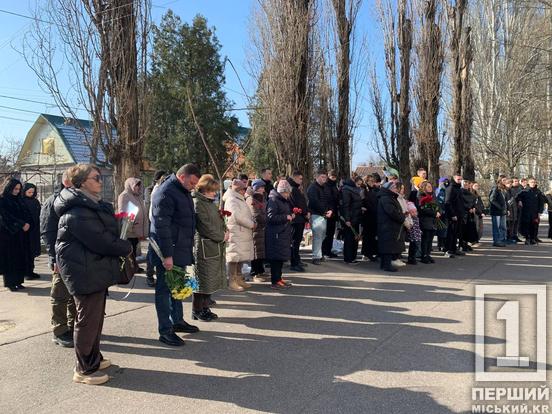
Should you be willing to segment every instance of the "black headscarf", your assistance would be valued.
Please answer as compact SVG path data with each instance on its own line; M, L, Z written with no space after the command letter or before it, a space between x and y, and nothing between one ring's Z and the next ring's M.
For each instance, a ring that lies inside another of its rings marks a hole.
M35 190L33 196L29 198L31 198L36 199L37 195L37 189L35 185L31 183L28 182L24 184L21 194L22 194L22 197L27 197L25 194L27 190L31 189L31 188Z
M14 178L13 178L9 180L9 181L5 186L2 193L2 197L4 198L8 198L21 197L22 193L22 187L23 189L22 183L18 180ZM12 193L14 189L18 184L21 186L21 190L18 196L13 196Z

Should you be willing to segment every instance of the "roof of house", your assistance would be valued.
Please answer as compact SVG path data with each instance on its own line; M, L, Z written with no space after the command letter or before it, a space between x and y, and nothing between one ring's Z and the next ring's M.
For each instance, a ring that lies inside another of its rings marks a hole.
M68 118L47 114L39 115L44 118L55 128L66 145L73 158L76 163L86 163L90 162L90 147L87 140L91 138L92 134L92 122L87 120ZM106 163L106 157L101 148L98 148L97 159L98 163Z
M355 171L356 174L361 177L365 177L374 173L378 173L382 178L383 176L383 169L381 166L371 165L361 165L356 168Z

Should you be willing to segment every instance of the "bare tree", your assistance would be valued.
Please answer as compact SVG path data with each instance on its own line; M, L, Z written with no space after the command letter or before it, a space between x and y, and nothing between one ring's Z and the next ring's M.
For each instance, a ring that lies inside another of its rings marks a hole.
M122 0L49 0L37 10L33 29L26 35L22 52L28 64L36 73L41 83L54 99L61 113L68 119L79 119L77 107L84 108L93 123L92 136L84 135L91 152L90 162L98 162L98 148L103 150L109 163L114 167L115 193L121 192L126 178L140 174L145 131L147 127L147 63L151 5L149 0L132 1ZM71 79L66 89L61 80L65 75ZM85 133L86 127L76 124Z
M387 109L384 104L375 69L372 73L371 104L376 119L378 134L377 151L389 165L399 170L401 180L409 187L411 174L410 169L410 152L411 142L410 119L411 106L410 99L410 84L412 43L412 23L411 12L406 0L398 0L398 7L394 7L391 0L382 0L378 5L379 19L384 39L386 77L388 93L390 98L389 117L385 116Z
M418 167L427 167L430 181L437 182L439 175L439 163L442 150L438 125L438 119L441 106L441 89L444 59L443 18L442 8L438 0L424 0L416 4L421 16L417 19L418 37L415 47L417 68L415 87L417 123L414 133L418 149L419 163Z

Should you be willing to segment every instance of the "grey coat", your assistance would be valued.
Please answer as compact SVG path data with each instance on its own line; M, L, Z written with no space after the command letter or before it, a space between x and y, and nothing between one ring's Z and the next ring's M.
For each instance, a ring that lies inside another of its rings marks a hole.
M194 200L196 215L196 229L194 251L195 256L194 273L198 279L199 285L198 293L211 294L226 287L225 258L225 245L224 241L225 229L224 221L214 200L206 198L203 194L196 192L194 195Z

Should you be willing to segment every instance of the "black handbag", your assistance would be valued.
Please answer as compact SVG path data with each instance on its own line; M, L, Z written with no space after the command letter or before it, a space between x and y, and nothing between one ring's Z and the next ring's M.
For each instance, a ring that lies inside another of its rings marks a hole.
M133 252L127 256L120 258L121 264L119 275L119 279L118 284L122 285L126 285L130 283L134 277L137 272L138 266Z

